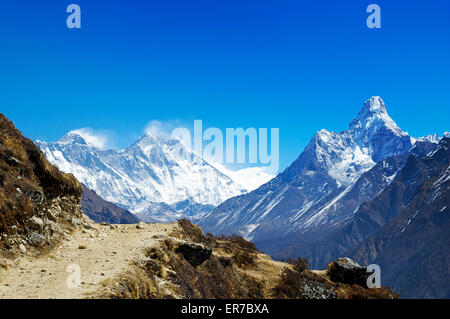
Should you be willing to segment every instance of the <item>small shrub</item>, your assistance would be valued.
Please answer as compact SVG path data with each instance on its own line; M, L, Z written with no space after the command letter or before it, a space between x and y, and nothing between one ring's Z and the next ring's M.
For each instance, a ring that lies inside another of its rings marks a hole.
M236 271L232 265L228 265L229 260L212 256L199 267L194 267L183 259L178 259L174 266L175 276L174 281L180 288L183 298L229 299L242 298L248 299L264 297L264 283L253 278L240 271Z
M162 299L171 298L157 283L154 276L137 269L133 270L121 275L112 287L111 291L104 292L100 294L101 298L124 299Z
M298 272L299 273L301 273L306 270L309 270L310 265L308 260L307 259L298 257L296 260L288 259L288 263L293 265L294 266L294 270Z
M254 252L258 252L258 250L255 245L255 244L249 241L248 241L241 237L234 234L233 234L230 240L235 243L240 247L246 250Z
M234 256L233 254L233 259L234 263L240 267L246 267L250 266L255 265L256 255L254 252L252 252L245 250L236 250Z
M200 227L191 223L188 219L185 218L178 221L178 225L182 228L183 231L185 236L191 240L198 243L207 243L207 239L204 235Z
M274 291L276 298L288 298L295 299L302 298L303 296L301 288L302 280L302 276L297 271L286 268L283 272L280 279L279 283L275 286Z
M233 260L231 258L220 256L219 258L218 256L218 260L222 265L224 267L231 267L233 264Z

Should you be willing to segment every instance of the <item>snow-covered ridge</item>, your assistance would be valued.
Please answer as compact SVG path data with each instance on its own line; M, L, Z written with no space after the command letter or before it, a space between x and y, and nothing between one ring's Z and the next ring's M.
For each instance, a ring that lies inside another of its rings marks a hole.
M411 137L414 145L417 141L426 141L437 144L438 143L439 143L442 138L450 138L450 132L444 132L442 137L437 134L430 134L422 137L416 138Z

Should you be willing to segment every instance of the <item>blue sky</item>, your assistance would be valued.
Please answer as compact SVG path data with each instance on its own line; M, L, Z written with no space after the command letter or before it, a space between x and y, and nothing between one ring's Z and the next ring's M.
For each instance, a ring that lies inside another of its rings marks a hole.
M280 154L281 168L285 167L297 157L315 132L323 128L336 131L344 130L362 106L363 101L373 95L380 95L385 101L390 115L402 129L415 136L448 131L450 115L450 0L419 1L331 1L161 0L102 1L98 0L40 1L2 0L0 4L0 111L10 118L25 135L33 139L55 141L70 130L86 127L109 132L114 138L113 143L118 147L127 145L144 132L146 125L151 121L190 123L195 119L202 119L204 127L276 127L280 129ZM71 3L78 3L82 10L82 29L72 31L66 27L66 6ZM381 6L382 29L368 29L365 23L367 17L366 8L372 2Z

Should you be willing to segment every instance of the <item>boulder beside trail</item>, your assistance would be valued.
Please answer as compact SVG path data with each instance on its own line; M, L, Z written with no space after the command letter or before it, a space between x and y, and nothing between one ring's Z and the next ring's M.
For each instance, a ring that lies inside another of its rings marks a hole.
M177 252L181 253L186 260L194 267L200 265L205 261L211 256L212 250L202 245L197 244L185 243L183 244L182 244L177 248Z
M367 278L372 274L367 272L367 268L359 265L358 263L347 257L343 257L336 260L330 263L328 267L327 273L331 281L338 282L351 285L356 284L361 286L367 288Z

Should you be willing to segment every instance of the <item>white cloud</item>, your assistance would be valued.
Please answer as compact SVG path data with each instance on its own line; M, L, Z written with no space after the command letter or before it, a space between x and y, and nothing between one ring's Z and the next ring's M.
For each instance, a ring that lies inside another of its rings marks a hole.
M77 134L81 136L88 144L96 147L102 149L104 149L112 147L112 132L103 130L95 130L86 126L85 128L76 129L71 131L70 133Z
M164 123L160 121L156 120L151 120L147 125L145 129L145 133L154 137L166 137L170 136L170 127L169 123Z
M150 121L147 125L145 129L145 134L150 135L154 137L160 137L167 138L171 137L171 135L174 129L179 128L188 128L190 131L190 126L193 124L185 125L189 123L183 123L183 121L174 119L176 120L163 121L155 120Z

